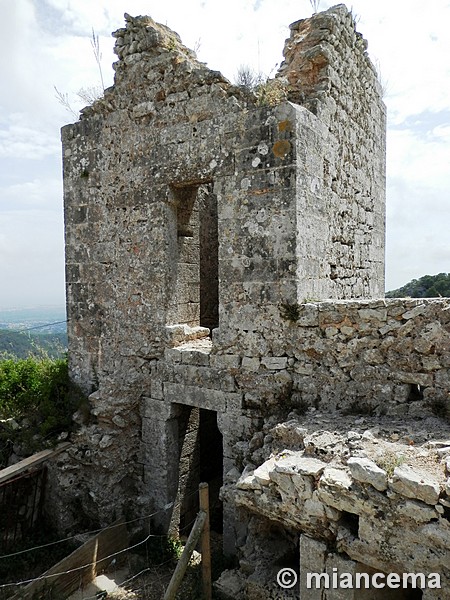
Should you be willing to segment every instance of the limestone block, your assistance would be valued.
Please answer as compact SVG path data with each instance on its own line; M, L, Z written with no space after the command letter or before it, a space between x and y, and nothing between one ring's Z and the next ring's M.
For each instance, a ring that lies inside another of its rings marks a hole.
M362 320L371 321L378 323L379 321L383 322L387 321L387 308L361 308L358 312L359 316Z
M401 323L400 322L396 320L391 319L389 320L388 320L387 324L380 328L379 329L380 334L383 336L390 332L391 332L401 327Z
M261 360L261 364L265 366L268 370L284 370L287 366L287 357L263 357Z
M214 368L221 369L232 369L239 368L241 360L241 356L234 354L227 354L217 355L211 354L210 359L210 366Z
M392 378L396 381L403 383L407 383L420 385L424 387L429 387L433 385L433 374L414 372L408 372L404 371L400 372L393 371Z
M300 598L307 600L323 600L323 589L309 589L307 586L307 573L320 573L325 572L325 563L328 550L326 544L305 535L300 535Z
M322 473L327 466L327 464L321 460L306 456L302 453L294 453L284 458L277 463L277 470L289 469L293 470L301 475L309 476L316 478Z
M411 498L415 498L431 505L435 505L439 501L440 488L439 483L427 474L422 474L414 470L406 464L395 468L393 477L389 484L390 488L395 492L401 495Z
M442 366L439 359L437 357L433 356L426 356L422 358L422 363L423 369L424 369L428 371L435 371L439 370Z
M298 448L302 448L304 439L308 429L299 426L297 421L291 421L293 422L280 423L272 430L272 434L277 441L285 447L293 446Z
M237 489L244 490L244 491L249 490L260 490L261 486L256 476L255 475L254 470L248 469L246 467L243 472L236 484Z
M260 364L260 360L259 358L243 356L242 361L242 369L243 369L254 372L258 371Z
M419 304L419 305L415 307L410 310L405 312L402 314L402 318L406 320L413 319L418 316L424 313L426 309L426 305L422 304Z
M407 500L397 504L396 509L397 514L408 518L419 523L424 523L439 517L435 508L431 508L428 504L412 500Z
M296 501L302 501L305 499L305 495L302 490L299 494L298 489L294 484L293 480L288 474L284 473L280 473L274 470L269 473L270 480L276 484L276 488L277 492L281 495L282 501L287 505ZM311 491L308 495L311 496Z
M345 490L349 490L352 484L352 479L348 473L348 472L342 469L338 469L333 467L326 467L324 470L320 480L320 484L325 484L330 487Z
M160 420L167 420L171 415L171 406L158 399L143 397L141 403L141 414L143 418L152 418Z
M209 366L209 351L205 350L194 351L193 349L188 351L182 351L181 353L182 363L191 365L202 366Z
M308 303L300 306L300 314L297 324L302 327L317 327L319 324L319 313L317 304Z
M164 357L167 362L174 363L181 363L182 357L180 350L173 348L165 348L164 353Z
M218 379L220 380L220 388L222 391L229 392L235 392L236 390L236 385L234 376L228 374L224 374L222 373Z
M368 458L350 457L347 464L350 468L351 474L354 479L363 483L366 483L371 485L381 492L387 489L387 475L385 471L376 465L377 464Z
M242 394L225 392L216 390L203 388L199 386L194 386L170 383L164 383L164 396L166 401L179 404L183 404L216 411L225 412L230 404L240 406L242 401Z
M158 400L163 400L164 396L163 391L163 385L161 380L159 379L153 378L150 383L151 397Z
M436 385L440 387L445 388L450 391L450 369L442 369L436 373L435 379L436 381Z
M304 505L304 510L306 514L319 519L323 519L327 517L326 516L325 505L321 502L312 498L307 498Z
M275 465L277 461L277 457L273 457L265 462L259 467L254 471L254 476L260 485L269 485L271 479L270 475L273 470Z
M365 496L360 493L357 489L353 489L351 476L345 470L332 467L327 467L324 471L319 481L317 492L317 498L323 503L340 511L345 511L354 514L373 516L376 512L373 505L366 500ZM374 490L375 495L380 493Z

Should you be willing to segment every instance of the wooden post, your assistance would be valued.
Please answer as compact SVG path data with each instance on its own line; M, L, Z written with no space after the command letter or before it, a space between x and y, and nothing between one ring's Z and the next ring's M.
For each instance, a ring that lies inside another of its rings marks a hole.
M205 512L201 510L198 514L182 554L178 562L168 587L164 595L164 600L174 600L188 565L189 561L201 534L207 516Z
M212 596L211 571L210 529L209 502L209 487L207 483L200 483L199 488L199 497L200 509L206 513L206 518L201 537L202 572L203 592L203 596L204 600L211 600Z

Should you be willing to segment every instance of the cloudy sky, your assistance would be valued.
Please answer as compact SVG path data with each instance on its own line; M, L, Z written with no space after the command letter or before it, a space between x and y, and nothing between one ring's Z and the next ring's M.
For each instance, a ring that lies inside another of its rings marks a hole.
M113 83L111 31L123 26L123 13L148 14L178 32L187 46L198 48L199 59L233 79L239 64L246 63L268 75L274 74L291 21L310 16L312 9L309 0L152 0L0 0L3 25L0 59L0 308L64 303L64 267L60 127L75 119L57 102L54 87L66 94L75 111L83 106L76 93L82 88L99 85L99 74L90 43L92 27L99 35L105 86ZM450 0L353 0L347 7L352 8L358 22L358 28L369 41L369 53L379 69L385 89L385 100L388 110L388 155L386 287L391 290L421 275L450 272ZM322 0L319 9L326 9L337 2Z

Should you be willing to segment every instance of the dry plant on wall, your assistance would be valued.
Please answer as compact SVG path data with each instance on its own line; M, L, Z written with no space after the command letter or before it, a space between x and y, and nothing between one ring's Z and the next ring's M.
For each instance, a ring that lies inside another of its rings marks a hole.
M388 81L383 75L380 62L378 59L375 59L373 63L381 89L381 95L383 99L386 95L387 95L389 87L389 83Z
M93 54L98 67L99 73L100 85L95 86L83 87L76 93L79 99L88 104L92 104L103 96L105 88L102 68L101 64L102 54L100 48L99 36L92 27L92 33L90 41ZM74 110L69 100L68 94L62 92L54 85L57 101L78 120L78 112Z
M311 8L312 6L314 14L317 13L320 7L321 0L310 0Z
M248 65L240 65L240 66L235 77L235 82L237 86L245 88L253 92L257 87L263 83L264 79L263 75L261 73L257 73Z

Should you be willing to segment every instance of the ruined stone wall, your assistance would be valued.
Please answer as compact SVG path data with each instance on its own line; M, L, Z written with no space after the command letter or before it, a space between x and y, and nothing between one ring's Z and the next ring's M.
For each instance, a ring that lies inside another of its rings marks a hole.
M314 166L315 179L311 183L311 195L304 197L298 207L305 220L300 237L302 252L309 256L302 273L308 278L316 277L314 299L328 298L384 297L385 145L386 113L380 84L374 68L367 54L367 42L355 29L353 17L343 4L312 18L299 21L290 26L291 33L285 44L284 53L285 59L276 76L289 82L288 99L307 108L326 126L326 149ZM323 217L328 214L334 217L329 220Z
M160 353L164 344L162 327L174 321L173 304L178 304L176 296L189 275L188 258L180 260L186 267L178 278L177 259L178 249L177 194L183 196L180 184L195 192L195 185L212 180L214 167L220 165L223 175L233 172L232 156L223 141L237 125L232 115L246 106L242 92L232 86L218 72L212 72L194 58L193 53L181 45L176 34L144 17L134 19L127 16L127 28L116 32L116 52L120 59L115 65L115 86L106 91L104 99L84 110L81 121L63 129L66 243L67 299L69 318L70 362L74 378L88 391L110 376L115 379L119 360L126 364L128 382L133 385L141 378L142 361ZM229 111L232 117L212 125L207 119ZM191 283L198 281L198 274L191 273Z
M126 17L126 28L116 31L115 83L95 105L84 110L80 121L63 129L69 360L71 375L89 396L89 405L76 416L81 426L60 474L60 494L67 509L61 519L67 527L82 507L95 523L103 524L124 510L143 514L170 503L179 494L180 404L215 411L223 437L225 473L240 463L234 447L259 427L267 414L284 413L292 404L327 404L344 408L354 402L367 403L371 410L394 410L408 398L410 381L399 380L393 369L382 370L377 361L378 328L394 320L403 324L405 311L380 315L385 305L302 305L306 299L365 297L383 293L384 281L382 270L384 220L373 216L384 214L384 110L370 61L345 9L341 6L294 25L279 80L284 81L288 100L271 106L199 63L174 32L146 17ZM419 364L412 382L434 390L437 380L432 367ZM308 59L312 67L327 47L327 63L319 78L306 78L304 68ZM307 30L308 49L312 39L321 40L315 51L304 51L298 37L303 27ZM347 347L354 336L362 354L349 358ZM364 379L360 362L372 360L369 379ZM422 383L415 375L425 369L431 378ZM296 56L303 66L295 77ZM234 506L225 507L232 523ZM299 84L304 86L303 97L296 96ZM290 319L301 303L299 319ZM355 89L354 107L348 97Z
M227 353L215 357L216 364L223 360L223 365L234 359L236 368L235 377L243 396L244 407L263 409L278 406L289 397L295 401L332 409L348 410L353 406L370 413L410 414L416 416L421 414L423 403L416 411L408 401L421 399L428 404L447 402L450 385L449 371L450 347L450 310L447 300L429 300L401 299L403 300L333 301L302 305L294 316L287 315L283 306L278 307L284 317L281 324L275 318L273 326L278 332L278 339L272 344L272 337L259 334L256 341L252 331L241 337L239 345L227 347ZM261 332L256 322L254 329Z
M220 279L220 311L224 316L220 332L226 344L234 329L233 316L242 313L253 321L279 302L302 302L309 299L382 296L383 290L384 221L373 216L384 214L384 107L377 93L377 81L359 36L354 31L346 8L339 7L293 26L293 38L287 43L286 60L280 73L287 82L287 95L298 102L297 86L306 85L301 101L319 115L292 104L256 107L256 98L199 63L174 32L146 17L126 17L127 27L116 32L115 86L105 91L105 97L83 111L81 122L63 128L67 271L70 351L73 376L87 390L98 387L98 381L117 371L116 354L126 358L130 384L140 378L141 361L162 351L167 323L196 323L199 309L199 269L192 263L199 246L180 231L181 205L198 192L198 187L208 185L217 202L219 261L216 277ZM304 74L304 64L316 65L314 55L327 50L328 61L314 80ZM309 33L304 42L296 39L305 27ZM308 50L311 36L321 42ZM359 114L366 120L355 126Z
M414 423L404 418L347 416L317 410L302 416L291 413L289 421L266 426L260 435L256 434L250 442L251 456L236 484L225 488L237 506L244 510L249 523L247 538L240 543L241 565L240 598L272 598L277 589L276 574L280 566L290 566L289 551L300 568L301 588L308 598L334 597L331 591L305 591L306 573L330 572L333 567L341 573L363 572L439 574L441 588L425 590L423 598L449 599L450 552L450 426L437 419L423 417ZM415 598L412 591L378 591L371 589L368 598ZM341 597L349 600L367 597L357 590L340 590ZM268 522L280 525L276 536L274 527L268 528ZM301 531L299 552L295 533Z
M365 569L435 569L448 556L449 467L430 443L449 430L443 419L450 415L450 308L447 300L383 300L385 111L375 73L348 11L342 5L292 25L277 83L288 98L272 107L198 62L174 32L146 17L126 17L126 28L116 31L115 85L74 124L63 129L69 355L71 375L90 397L75 417L80 426L53 474L53 499L61 529L78 528L81 515L93 530L120 515L137 516L159 511L155 521L172 531L192 520L194 490L213 454L224 475L211 473L211 486L222 483L225 552L238 552L246 598L260 598L263 569L296 548L300 535L313 537L317 553L337 552L336 560L363 559ZM414 474L400 472L380 459L404 453ZM207 428L218 427L216 446L202 428L202 417ZM407 548L415 542L421 550L412 559ZM387 538L393 529L391 555L387 555ZM379 532L378 521L384 516L387 522Z

